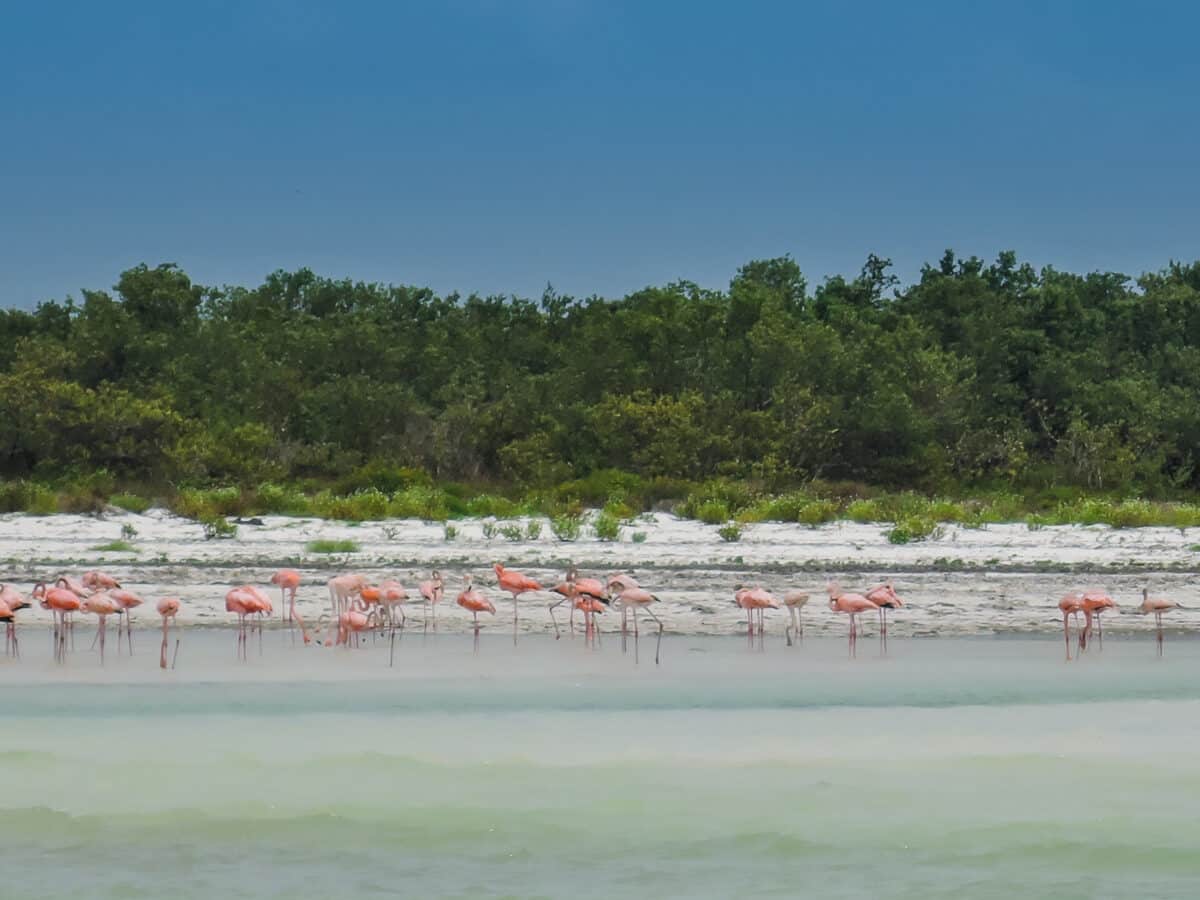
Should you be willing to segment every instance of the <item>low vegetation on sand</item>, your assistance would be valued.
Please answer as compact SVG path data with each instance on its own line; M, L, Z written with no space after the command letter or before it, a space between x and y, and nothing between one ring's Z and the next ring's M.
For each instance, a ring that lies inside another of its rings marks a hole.
M360 549L358 543L352 540L342 539L343 540L317 539L309 542L306 546L307 552L315 554L335 554L354 553Z
M1200 503L1101 495L1073 488L1053 488L1034 492L984 491L968 498L889 491L857 483L812 481L799 489L777 492L749 479L713 479L698 483L641 478L626 472L607 471L552 487L517 491L490 484L473 489L460 484L436 484L426 479L392 492L365 486L343 494L330 487L307 491L305 486L264 483L254 487L188 488L164 495L138 494L128 489L112 497L124 509L143 511L156 503L200 523L209 538L236 537L238 517L269 515L306 516L353 522L408 518L445 522L445 540L452 541L461 533L450 521L485 516L485 537L514 541L542 539L545 516L550 538L567 543L588 535L603 540L644 539L644 532L630 530L642 513L655 508L717 526L713 532L729 542L739 540L748 524L780 522L817 526L836 521L884 524L894 544L937 538L949 523L977 529L1000 523L1022 522L1032 530L1058 525L1105 525L1117 528L1156 526L1177 528L1200 527ZM84 511L79 489L33 482L0 484L3 511L37 514ZM92 512L118 505L102 493L88 494ZM340 546L319 550L310 544L310 552L354 552ZM538 517L521 524L521 517Z

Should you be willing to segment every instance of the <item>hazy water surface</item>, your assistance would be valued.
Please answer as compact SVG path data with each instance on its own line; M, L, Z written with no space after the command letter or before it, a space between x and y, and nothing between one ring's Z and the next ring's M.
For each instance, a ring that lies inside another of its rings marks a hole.
M893 640L886 660L868 640L849 661L844 641L821 638L790 650L774 639L761 652L734 638L667 636L660 668L644 638L636 661L611 637L595 652L575 641L485 634L477 656L467 635L405 636L390 670L384 643L356 651L293 647L278 633L266 633L263 655L235 665L231 632L193 629L184 634L177 671L160 673L148 634L139 634L136 657L111 658L103 670L82 649L63 667L53 666L36 630L26 635L23 661L0 660L0 846L5 847L0 896L27 897L633 896L1010 897L1195 897L1200 880L1200 830L1194 811L1200 788L1200 643L1175 639L1161 661L1146 638L1107 641L1104 651L1067 666L1052 639Z

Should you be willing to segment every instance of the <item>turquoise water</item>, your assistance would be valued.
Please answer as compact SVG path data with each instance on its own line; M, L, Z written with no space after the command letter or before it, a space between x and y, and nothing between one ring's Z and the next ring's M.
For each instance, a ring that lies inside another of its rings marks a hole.
M1194 813L1200 786L1200 644L1175 639L1160 661L1147 640L1110 640L1103 651L1066 666L1055 640L894 640L888 659L864 642L855 661L835 639L751 652L740 639L668 637L657 669L643 641L638 664L614 640L591 652L577 642L486 636L477 656L468 637L407 638L390 670L384 645L356 651L293 647L269 632L262 655L234 665L230 633L193 631L184 634L178 671L160 673L149 635L138 635L138 655L99 665L81 651L60 669L26 647L21 663L0 660L0 897L771 897L1195 897L1200 879L1200 829Z

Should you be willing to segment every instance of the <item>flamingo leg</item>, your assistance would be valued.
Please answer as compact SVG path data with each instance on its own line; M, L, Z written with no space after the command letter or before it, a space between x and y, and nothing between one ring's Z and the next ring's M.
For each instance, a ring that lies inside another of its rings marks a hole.
M555 631L556 640L561 639L560 630L554 615L555 608L568 599L565 597L549 605L548 609ZM573 623L572 625L572 634L573 632ZM572 618L573 616L573 608L572 610Z
M102 667L104 663L104 657L106 634L106 616L100 616L98 629L100 652L100 658Z
M1162 627L1162 616L1161 612L1156 612L1155 615L1156 619L1157 637L1157 652L1160 657L1164 655L1164 637Z
M517 594L513 593L513 600L514 613L513 624L513 641L515 647L517 645L518 631L518 611Z
M655 622L658 626L658 632L656 644L655 662L656 666L660 664L660 656L661 644L663 633L663 624L654 612L648 608L645 611Z

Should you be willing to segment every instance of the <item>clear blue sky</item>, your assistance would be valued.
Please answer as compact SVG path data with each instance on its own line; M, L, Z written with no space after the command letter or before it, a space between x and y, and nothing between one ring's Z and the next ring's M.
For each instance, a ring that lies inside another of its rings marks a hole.
M7 4L0 34L0 305L24 305L110 284L130 264L175 261L202 283L256 283L270 270L307 265L325 275L431 285L437 289L537 295L548 280L565 293L615 295L682 277L718 288L747 259L792 253L813 283L827 274L856 271L869 251L892 257L906 279L948 246L989 257L1007 247L1037 264L1134 272L1200 256L1200 53L1200 9L1187 2L682 2L575 0L431 0L427 2L316 2L285 0L25 3Z

